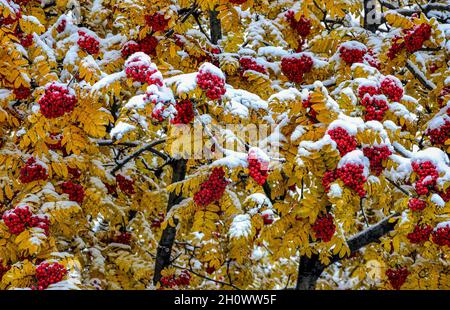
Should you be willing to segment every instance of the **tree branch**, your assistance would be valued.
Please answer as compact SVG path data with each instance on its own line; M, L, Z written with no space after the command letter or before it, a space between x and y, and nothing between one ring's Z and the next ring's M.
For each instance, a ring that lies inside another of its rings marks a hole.
M411 60L407 60L406 67L419 81L421 84L429 90L432 90L436 88L436 85L431 81L427 79L423 73Z

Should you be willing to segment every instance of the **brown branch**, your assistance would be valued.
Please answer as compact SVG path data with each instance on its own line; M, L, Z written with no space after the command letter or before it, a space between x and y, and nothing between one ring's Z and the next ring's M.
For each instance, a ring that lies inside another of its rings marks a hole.
M427 80L425 76L422 72L412 61L408 60L406 64L406 68L413 74L415 78L417 78L422 85L429 90L433 90L437 87L436 86L432 81Z

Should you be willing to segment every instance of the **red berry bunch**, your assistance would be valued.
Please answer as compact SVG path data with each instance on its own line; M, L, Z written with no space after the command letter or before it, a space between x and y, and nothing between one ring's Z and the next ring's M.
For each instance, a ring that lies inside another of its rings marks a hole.
M412 162L411 166L412 166L414 172L419 176L419 180L416 182L415 187L416 192L420 195L427 195L430 189L435 189L436 184L439 174L434 164L428 161L422 163Z
M183 270L177 278L175 275L166 276L161 278L160 282L163 287L173 288L177 286L186 286L190 284L191 276L189 272L190 271Z
M267 213L263 214L262 215L264 225L270 225L272 224L274 220L272 215Z
M375 54L372 49L368 49L368 51L364 57L363 57L366 62L371 66L377 69L380 69L380 62L377 58Z
M365 96L367 93L370 97L371 96L379 95L381 92L380 88L378 86L374 85L360 85L358 88L358 97L362 100Z
M332 140L336 142L336 144L341 156L343 156L349 152L350 152L356 149L357 143L356 139L352 136L344 129L342 127L338 127L328 131L328 135L330 136Z
M28 98L31 94L31 89L27 87L23 86L18 87L20 88L14 88L13 91L14 94L16 99L19 100L24 100Z
M93 55L98 54L100 42L96 40L93 36L88 35L84 32L82 31L78 31L79 37L77 43L80 48L89 54Z
M2 216L3 221L8 228L11 233L17 235L21 233L26 229L30 227L36 227L41 228L48 234L49 225L49 221L47 217L43 215L33 215L30 206L17 206L16 208L6 211Z
M301 37L306 37L310 34L311 30L311 21L303 15L301 17L298 21L295 19L295 15L294 11L290 10L285 14L285 16L289 23L291 28L297 32Z
M164 214L165 213L160 212L159 214L158 212L158 217L154 218L151 224L151 227L158 228L162 227L161 226L161 223L164 222L165 217Z
M53 140L51 141L55 143L46 143L48 149L53 150L62 150L62 135L50 133L49 136L49 137Z
M405 282L409 274L409 272L406 267L402 267L402 268L395 269L391 269L391 268L386 271L386 275L391 285L395 290L399 290L401 287Z
M60 23L57 25L56 30L58 33L62 33L65 30L66 26L66 19L62 19Z
M268 174L267 167L264 167L264 163L263 165L257 158L253 158L249 156L248 159L249 175L254 179L256 183L262 186L266 181Z
M407 31L405 37L404 36L405 46L408 52L412 53L420 49L425 41L427 41L431 36L431 32L432 28L429 24L423 23L424 24L417 25L412 29Z
M175 106L176 111L177 109L177 113L175 116L171 121L174 124L189 124L194 118L194 113L193 106L191 100L187 99L185 100L178 101L176 105Z
M437 145L444 145L446 140L449 138L450 134L450 120L446 119L445 120L444 124L437 128L431 129L426 130L426 134L429 138L432 144Z
M313 105L311 101L311 97L310 95L307 99L302 101L302 105L306 110L307 115L310 120L314 123L318 123L319 122L317 119L317 113L312 106Z
M151 35L148 35L138 42L139 43L140 51L141 51L149 55L156 55L156 48L159 42L157 38Z
M388 58L392 60L393 59L398 55L405 46L405 43L402 37L400 36L395 36L392 40L391 46L390 47L387 53Z
M223 169L219 167L213 169L211 174L207 180L201 184L200 189L194 196L194 201L197 205L205 207L211 203L219 200L222 196L228 183L224 176L226 175Z
M424 243L424 242L429 240L430 235L433 230L432 226L426 225L416 225L413 232L407 234L407 237L411 243L416 244Z
M23 32L19 32L16 34L20 41L20 44L25 48L26 48L30 47L33 43L33 35L31 34L24 34Z
M125 43L121 51L121 54L124 59L129 58L127 57L141 50L141 49L140 45L137 42L133 41L129 41Z
M55 118L63 116L65 113L69 113L73 111L77 102L76 96L66 87L53 83L46 87L45 92L43 97L38 101L42 115L47 118Z
M447 86L443 88L438 96L438 103L440 107L442 107L444 103L444 97L450 94L450 86Z
M383 119L385 112L389 109L386 101L382 95L382 97L378 96L373 96L366 95L362 98L361 102L361 105L365 107L365 113L364 117L365 121L369 121L373 120L380 121Z
M322 184L325 189L325 190L327 193L330 189L330 184L336 181L336 176L335 171L327 171L324 175L322 179Z
M20 173L20 181L25 184L25 183L29 183L33 181L40 180L46 180L48 176L46 169L42 166L40 164L36 163L36 160L32 157L27 160L26 165L21 168Z
M316 238L321 240L324 242L329 242L333 236L336 230L336 227L334 223L334 219L332 215L328 213L328 214L318 217L315 222L312 226L312 229L314 233Z
M252 70L263 74L267 74L265 67L257 63L255 59L248 57L241 57L239 60L241 68L240 73L242 78L243 73L248 70Z
M211 73L212 72L200 70L197 76L197 84L202 90L206 91L206 95L209 99L214 100L220 99L226 92L225 87L225 81L220 77Z
M340 168L336 169L336 178L342 180L345 185L350 188L357 192L360 197L364 197L366 193L362 185L366 182L366 178L363 173L365 168L361 165L350 163L348 163Z
M380 146L375 146L371 147L367 147L363 148L363 152L365 157L369 158L370 166L371 171L376 175L380 175L383 169L382 162L388 158L392 153L388 147L386 146L378 147Z
M79 179L81 175L81 171L80 170L76 168L68 167L68 172L72 177L74 179Z
M121 191L128 195L131 195L135 193L134 182L134 180L128 177L119 174L116 176L116 180L119 187Z
M384 95L386 95L387 98L392 101L399 102L403 96L404 91L401 83L399 79L393 76L387 75L389 76L384 77L381 82L381 90Z
M159 73L156 67L150 63L147 63L147 61L143 61L139 56L131 56L134 58L127 60L125 66L126 66L125 70L127 77L132 79L134 82L147 83L150 85L155 84L159 86L163 85L162 81L159 75L154 73Z
M115 236L114 235L113 242L122 244L129 245L132 237L131 233L127 232L118 232Z
M436 229L432 232L432 239L434 243L440 246L446 246L450 247L450 225L446 225L445 227L440 227Z
M5 26L10 25L18 21L22 17L21 13L21 9L20 7L16 10L15 8L13 12L11 12L12 14L6 17L0 16L0 26Z
M362 63L365 55L366 55L367 51L367 49L355 48L350 47L352 46L342 45L339 49L339 54L342 60L349 65L351 65L354 63Z
M62 192L69 195L69 199L76 202L81 205L84 199L85 194L83 186L79 184L74 183L71 181L66 181L61 184L61 186Z
M62 265L58 263L51 263L43 262L36 268L36 272L35 276L37 281L37 285L32 288L35 290L42 290L46 289L50 285L62 281L64 277L67 273L67 269Z
M292 55L282 57L281 65L281 69L283 74L292 82L297 83L301 83L303 80L303 75L311 71L313 66L313 59L308 55L299 53Z
M145 21L148 26L151 27L154 32L163 31L167 28L168 24L168 19L166 19L164 14L156 13L155 14L149 15L145 15Z
M412 210L413 211L421 211L425 209L427 205L427 203L426 202L420 199L416 198L413 198L408 201L408 208Z

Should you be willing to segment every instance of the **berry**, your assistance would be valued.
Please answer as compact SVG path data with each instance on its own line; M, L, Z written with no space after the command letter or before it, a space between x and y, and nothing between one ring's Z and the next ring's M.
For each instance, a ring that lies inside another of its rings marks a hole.
M423 23L424 24L417 25L412 29L407 31L405 37L404 36L405 46L408 52L412 53L420 49L425 41L431 38L431 26L427 24Z
M62 192L69 195L69 199L76 202L81 205L84 199L85 194L83 186L79 184L74 183L71 181L66 181L61 184L61 186Z
M324 175L322 179L322 184L325 189L325 190L327 193L330 189L330 184L336 181L337 177L335 171L327 171Z
M421 211L425 209L427 205L428 204L424 201L420 199L416 198L413 198L408 201L408 207L413 211Z
M46 143L47 147L51 150L61 150L63 149L62 144L62 135L56 134L52 134L53 133L49 134L49 136L52 140L53 143Z
M77 103L77 99L70 89L64 86L59 85L54 82L46 87L44 95L38 102L40 106L40 110L43 116L47 118L55 118L63 116L66 113L72 112L75 107Z
M366 55L367 51L367 47L361 48L359 46L345 45L341 45L339 49L339 54L341 59L346 63L351 66L353 63L362 63L363 61L363 57Z
M392 39L392 43L387 53L388 58L392 60L393 59L398 55L405 46L405 43L402 37L398 36L396 36Z
M27 87L23 86L18 87L20 88L14 88L13 91L14 94L16 99L19 100L24 100L28 98L31 94L31 89Z
M301 83L303 80L303 75L311 71L313 66L313 61L312 57L306 54L300 53L296 53L298 54L293 54L288 56L284 56L281 61L281 69L283 74L292 82L297 83Z
M189 124L194 118L194 113L193 106L191 100L187 99L186 100L182 100L177 102L178 103L174 106L177 111L175 117L170 121L174 124ZM161 117L160 115L159 118Z
M245 71L250 70L258 72L262 74L267 74L265 67L257 63L255 59L248 57L241 57L239 60L241 68L240 72L241 76L242 77Z
M395 290L399 290L401 287L405 282L409 274L409 272L406 267L401 267L403 268L395 269L389 269L386 271L386 275L391 285Z
M385 112L389 109L386 101L384 97L385 96L371 96L366 94L361 101L361 105L365 107L365 113L364 117L365 121L370 121L372 120L381 121L384 117Z
M214 100L220 99L226 92L225 87L225 80L219 76L214 74L208 70L204 70L203 68L200 68L199 72L196 79L198 85L202 90L206 91L206 95L209 99Z
M36 163L36 160L32 157L27 160L27 161L25 166L21 168L20 173L20 181L25 184L33 181L40 180L46 180L48 176L46 169L42 166L40 164Z
M33 35L30 34L26 35L23 33L21 32L17 34L17 35L20 40L20 44L24 47L26 48L30 47L33 43Z
M306 37L310 34L311 30L311 21L303 15L302 15L298 21L295 19L295 15L294 11L290 10L285 14L285 16L289 23L291 28L297 32L301 37Z
M411 243L416 244L420 244L425 242L429 240L430 235L433 230L432 226L426 225L416 225L413 232L407 234L407 237Z
M366 178L363 173L364 173L364 169L363 165L361 165L350 163L348 163L340 168L336 169L336 178L337 178L343 181L344 185L352 189L357 192L360 197L364 197L367 192L363 189L363 185L366 181Z
M357 143L356 139L352 136L344 129L340 127L338 127L328 131L328 135L330 136L332 140L336 142L337 147L340 153L341 157L350 152L356 149Z
M447 86L443 88L438 96L438 100L437 100L440 107L442 107L444 103L444 100L446 96L450 95L450 86Z
M380 87L379 89L378 85L360 85L358 88L358 97L362 100L365 96L367 94L370 96L379 95L381 92Z
M131 55L141 50L140 45L134 41L129 41L125 43L121 51L121 54L124 59L128 58Z
M262 214L263 221L264 225L270 225L272 224L274 220L272 216L270 215L272 214L265 213L267 214Z
M79 169L75 168L67 167L68 169L68 173L73 176L71 177L74 179L79 179L81 175L81 171Z
M48 235L50 222L47 216L45 215L33 215L31 218L31 226L33 227L37 227L43 229L45 234Z
M262 186L265 183L268 176L267 167L267 163L262 163L256 158L252 158L250 155L248 158L249 175L254 179L256 183Z
M157 38L153 36L149 35L147 35L147 36L138 42L139 43L140 51L141 51L149 55L156 55L156 48L159 42Z
M131 233L127 232L120 232L116 234L113 239L113 242L122 244L129 245L132 237Z
M128 195L131 195L135 193L134 182L134 180L126 176L120 175L120 174L116 176L116 178L117 184L121 191Z
M60 23L57 25L56 30L59 33L61 33L65 31L66 25L66 19L62 19Z
M36 272L35 276L37 281L37 285L32 288L36 290L41 290L45 289L50 285L61 281L67 273L66 268L62 265L58 263L51 263L43 262L36 268Z
M226 175L223 169L219 167L220 168L214 168L208 179L200 185L200 189L194 196L194 200L196 204L200 206L205 207L211 203L219 200L222 196L228 183L224 176Z
M368 53L366 53L366 54L363 58L369 65L379 70L381 65L380 62L376 57L373 51L374 50L368 49Z
M334 220L332 215L328 213L328 214L318 217L315 222L312 226L312 229L314 233L316 238L324 242L329 242L332 238L336 230L336 227L333 221Z
M2 218L5 224L8 228L11 233L17 235L23 232L26 228L30 227L32 214L31 208L28 206L17 206L16 208L3 212Z
M151 27L154 32L163 31L167 28L168 24L168 19L166 19L164 14L156 13L155 14L149 15L145 15L145 21L148 26Z
M400 102L404 92L402 84L400 80L394 76L391 75L387 75L389 76L384 77L381 82L381 90L384 95L391 101Z
M229 0L230 3L238 5L245 3L247 0Z
M386 160L392 153L387 146L381 146L383 147L376 146L372 146L374 147L367 147L363 148L363 152L365 157L369 158L371 171L376 175L380 175L383 169L382 162Z
M161 76L155 65L145 59L142 59L142 55L134 54L126 61L125 66L125 70L127 77L133 80L134 82L147 83L150 85L155 84L159 86L163 85Z
M313 105L311 101L311 96L309 96L306 100L302 100L302 106L306 109L307 117L314 123L319 123L319 121L317 119L317 113L312 106Z
M439 227L432 232L432 239L434 243L440 246L445 246L450 247L450 226L448 223L447 225L443 227Z
M82 31L78 31L79 37L77 43L80 48L81 49L88 53L88 54L95 55L99 53L99 48L100 42L97 40L92 36L88 35L84 32Z
M432 144L437 145L444 145L447 139L449 138L450 134L450 120L447 118L444 123L440 127L432 129L428 129L425 133L429 138Z
M411 166L412 166L414 172L419 175L419 180L416 182L415 187L416 192L420 195L427 195L430 189L435 189L436 184L439 174L435 166L431 162L427 161L422 163L412 162Z
M191 275L190 275L189 271L183 270L177 278L175 275L165 276L160 279L160 282L163 287L173 288L177 286L185 286L190 284Z
M158 217L153 219L152 224L151 222L151 227L158 228L162 227L161 226L161 223L164 222L165 217L164 214L165 213L158 213Z

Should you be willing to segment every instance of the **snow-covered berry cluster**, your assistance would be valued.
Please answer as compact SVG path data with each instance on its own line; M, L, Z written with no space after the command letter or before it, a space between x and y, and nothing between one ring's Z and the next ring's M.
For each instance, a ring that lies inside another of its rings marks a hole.
M127 232L119 232L115 234L112 241L115 243L118 243L128 245L130 244L132 236L131 233Z
M424 201L418 198L413 198L408 201L408 208L413 211L421 211L425 209L427 205L428 204Z
M66 181L61 184L61 186L62 192L69 195L69 199L76 202L81 205L84 199L85 193L83 186L79 184L75 183L71 181Z
M132 79L134 82L147 83L150 85L155 84L159 86L163 86L162 76L155 65L151 62L149 56L143 53L139 52L129 57L125 63L125 72L128 78Z
M434 243L440 246L446 246L450 248L450 224L445 225L447 226L438 227L433 230L432 235L432 239Z
M330 184L338 179L343 180L344 185L357 192L360 197L364 197L366 195L366 191L364 190L363 186L367 179L364 175L364 166L362 165L352 163L348 163L333 171L329 171L325 173L323 178L322 183L327 193L330 189Z
M122 48L121 53L122 57L125 59L129 57L131 55L137 52L141 51L141 49L140 44L134 41L127 41Z
M311 71L312 70L314 61L310 55L303 53L291 54L293 55L284 56L281 61L281 69L283 74L292 82L297 83L301 83L303 80L303 75Z
M72 90L62 85L55 83L53 83L47 86L46 85L44 96L42 96L38 102L40 106L40 110L43 116L47 118L55 118L63 116L65 113L69 113L73 111L77 102L77 98Z
M401 82L397 77L390 75L384 77L381 81L381 90L384 95L386 95L387 98L392 101L399 102L403 96L404 92L403 87Z
M319 122L317 119L317 113L312 106L313 104L311 101L311 96L310 96L306 99L302 100L302 105L306 110L306 114L309 119L314 123L318 123Z
M450 134L450 121L447 117L441 126L431 129L429 128L425 133L429 138L432 144L437 145L444 145L447 139L449 138Z
M440 107L442 107L444 104L444 98L449 95L450 95L450 86L445 86L441 91L438 96L437 100Z
M248 156L248 161L249 175L254 179L257 184L262 185L266 182L268 175L267 163L262 163L262 162L258 160L258 158Z
M187 99L179 101L175 104L175 108L177 112L175 116L171 121L174 124L189 124L194 118L194 113L193 106L191 100Z
M128 176L124 176L120 174L119 173L116 177L117 184L121 191L128 195L131 195L135 193L135 190L134 185L135 181L129 177Z
M59 33L61 33L65 31L66 25L67 23L66 19L62 19L58 24L56 28L56 31Z
M296 31L298 35L302 37L306 37L310 34L311 30L311 20L302 15L299 20L296 20L294 11L290 10L286 12L285 16L291 28Z
M22 32L16 32L16 35L19 40L20 40L20 44L25 48L26 48L30 47L33 43L33 35L31 34L26 34Z
M261 215L261 216L263 220L264 225L271 225L274 221L274 219L273 212L263 212Z
M258 64L256 60L254 58L248 57L242 57L239 59L240 65L240 72L241 76L243 75L245 71L250 70L258 72L263 74L267 74L267 72L264 66L260 64Z
M7 4L11 11L11 14L6 17L2 16L4 14L0 15L0 26L7 26L13 24L18 21L22 16L22 12L21 7L14 3L15 2L6 1Z
M156 37L151 35L148 35L142 39L138 42L139 44L140 51L141 51L149 55L156 55L156 48L159 42L157 38Z
M369 48L367 53L364 55L363 59L371 66L377 69L381 69L380 68L381 63L380 62L376 56L372 49Z
M341 45L338 50L339 51L339 55L340 57L346 64L351 65L354 63L362 63L364 59L364 57L368 51L367 47L360 43L356 41L351 41L341 44Z
M350 152L356 149L357 143L356 139L351 135L344 129L341 127L337 127L333 129L328 131L328 135L330 136L333 141L335 141L341 157Z
M420 244L425 242L429 240L430 235L433 230L432 226L426 225L418 225L420 224L416 225L413 231L413 232L407 234L407 237L411 243L416 244Z
M36 286L31 287L35 290L42 290L46 289L50 285L62 281L64 277L67 273L67 269L62 265L58 263L54 263L42 262L36 269L36 273L35 275L37 282Z
M156 32L160 31L164 31L167 28L169 20L165 18L165 15L160 13L154 13L156 14L149 15L145 15L145 21L148 26L151 27L152 31Z
M365 121L369 121L373 120L380 121L383 119L386 112L389 108L384 96L380 95L370 96L371 95L366 95L362 98L361 103L361 105L365 107L364 116Z
M379 95L381 92L379 85L373 84L360 84L357 91L359 99L361 100L365 97L366 93L368 96L372 96Z
M216 167L218 168L213 168L212 172L207 180L201 184L200 189L194 196L194 200L197 205L205 207L211 203L219 200L222 196L228 183L225 177L225 173L222 167Z
M173 288L177 286L186 286L190 284L191 276L188 270L183 270L178 277L174 275L166 276L162 277L160 280L161 285L164 287L169 288Z
M432 29L430 25L424 23L419 25L415 25L412 29L406 30L404 32L404 36L395 36L392 40L391 45L388 51L387 55L390 59L394 59L405 47L408 52L413 53L418 50L422 47L424 42L430 39Z
M332 215L328 213L325 215L323 215L317 218L315 222L312 226L312 229L314 233L316 238L321 240L324 242L329 242L333 236L336 230L336 227L334 223L334 219Z
M405 267L401 267L403 268L392 269L390 268L386 271L386 275L391 285L395 290L399 290L403 284L404 284L409 274L409 270Z
M27 161L25 165L20 170L20 181L25 184L25 183L29 183L33 181L40 180L46 180L48 176L47 171L43 166L38 163L37 163L35 158L31 157Z
M19 100L24 100L28 98L31 94L31 89L27 87L23 86L19 86L21 87L15 88L13 90L13 94L14 94L16 99Z
M31 208L28 206L18 206L13 209L3 212L2 218L9 231L13 234L17 235L21 233L26 229L30 227L36 227L40 228L44 230L45 234L48 234L49 226L50 222L46 215L37 215L33 214Z
M382 164L392 153L390 149L386 146L374 146L370 147L367 147L363 148L363 152L365 157L369 158L370 166L371 171L376 175L380 175L383 169L383 165Z
M225 87L225 81L223 77L217 74L215 74L214 70L208 70L214 65L204 66L209 63L205 63L200 67L199 72L196 79L197 84L202 90L206 91L206 95L209 99L214 100L220 99L226 92ZM216 70L220 70L217 67Z
M93 55L95 55L99 53L100 46L100 42L95 38L94 37L87 34L83 31L78 31L79 39L78 37L77 43L79 47L87 53Z
M435 189L436 184L439 174L437 170L435 165L429 161L427 161L420 163L413 161L411 164L414 172L419 176L419 180L415 184L415 189L418 195L427 195L430 189Z

